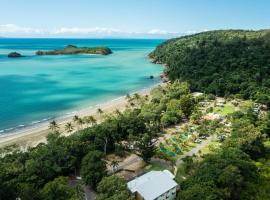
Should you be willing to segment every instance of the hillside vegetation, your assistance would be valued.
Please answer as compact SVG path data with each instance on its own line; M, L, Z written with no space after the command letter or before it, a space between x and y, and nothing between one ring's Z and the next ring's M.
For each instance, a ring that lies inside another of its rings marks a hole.
M180 79L189 82L192 90L199 90L208 93L212 93L219 96L227 96L233 94L237 94L241 97L246 99L250 98L259 102L270 105L270 101L269 97L270 91L270 30L254 31L232 30L222 30L220 31L211 31L169 40L156 48L149 56L156 62L160 62L166 64L165 74L172 80Z
M79 54L96 54L107 55L112 53L111 49L107 47L79 47L72 45L68 45L63 49L47 51L38 51L37 50L36 55L42 56L40 55L62 55Z

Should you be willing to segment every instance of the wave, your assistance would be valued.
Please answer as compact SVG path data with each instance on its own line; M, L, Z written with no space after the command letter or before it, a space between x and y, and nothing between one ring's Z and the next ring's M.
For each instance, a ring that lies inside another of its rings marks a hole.
M38 120L36 120L38 121L32 121L31 124L34 124L32 125L42 122Z

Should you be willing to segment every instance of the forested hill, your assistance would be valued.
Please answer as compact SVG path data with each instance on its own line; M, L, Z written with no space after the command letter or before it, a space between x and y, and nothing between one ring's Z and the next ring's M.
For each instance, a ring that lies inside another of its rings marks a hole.
M149 55L154 61L166 64L165 72L171 80L178 79L188 81L193 89L215 94L221 96L226 96L232 94L239 94L244 98L251 98L263 103L270 104L270 97L269 99L270 90L270 30L253 31L235 30L222 30L205 32L169 40L157 47L156 50Z

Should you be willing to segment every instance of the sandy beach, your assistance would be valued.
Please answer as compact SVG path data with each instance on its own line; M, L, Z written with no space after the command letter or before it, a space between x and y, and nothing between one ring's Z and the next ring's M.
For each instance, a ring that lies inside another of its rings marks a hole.
M26 128L6 135L2 135L0 138L0 148L9 145L16 144L23 149L27 149L27 147L31 146L35 146L42 142L46 142L46 137L50 131L48 127L49 127L49 122L44 123L39 125L40 126ZM66 136L77 131L73 131L72 133L67 133L64 129L64 127L67 122L71 122L74 115L81 117L92 115L100 122L100 117L97 113L97 109L100 108L106 113L111 113L117 109L121 111L125 109L127 105L127 101L125 95L116 99L90 107L82 109L71 114L72 115L57 119L56 122L58 123L61 134ZM151 90L158 85L162 85L162 83L134 92L141 95L145 95L149 94Z

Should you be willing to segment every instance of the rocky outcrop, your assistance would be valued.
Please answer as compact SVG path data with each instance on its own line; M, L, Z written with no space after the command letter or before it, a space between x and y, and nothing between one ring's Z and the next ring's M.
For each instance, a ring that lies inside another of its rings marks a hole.
M8 54L9 59L10 58L14 58L23 57L20 53L14 52L12 52Z

